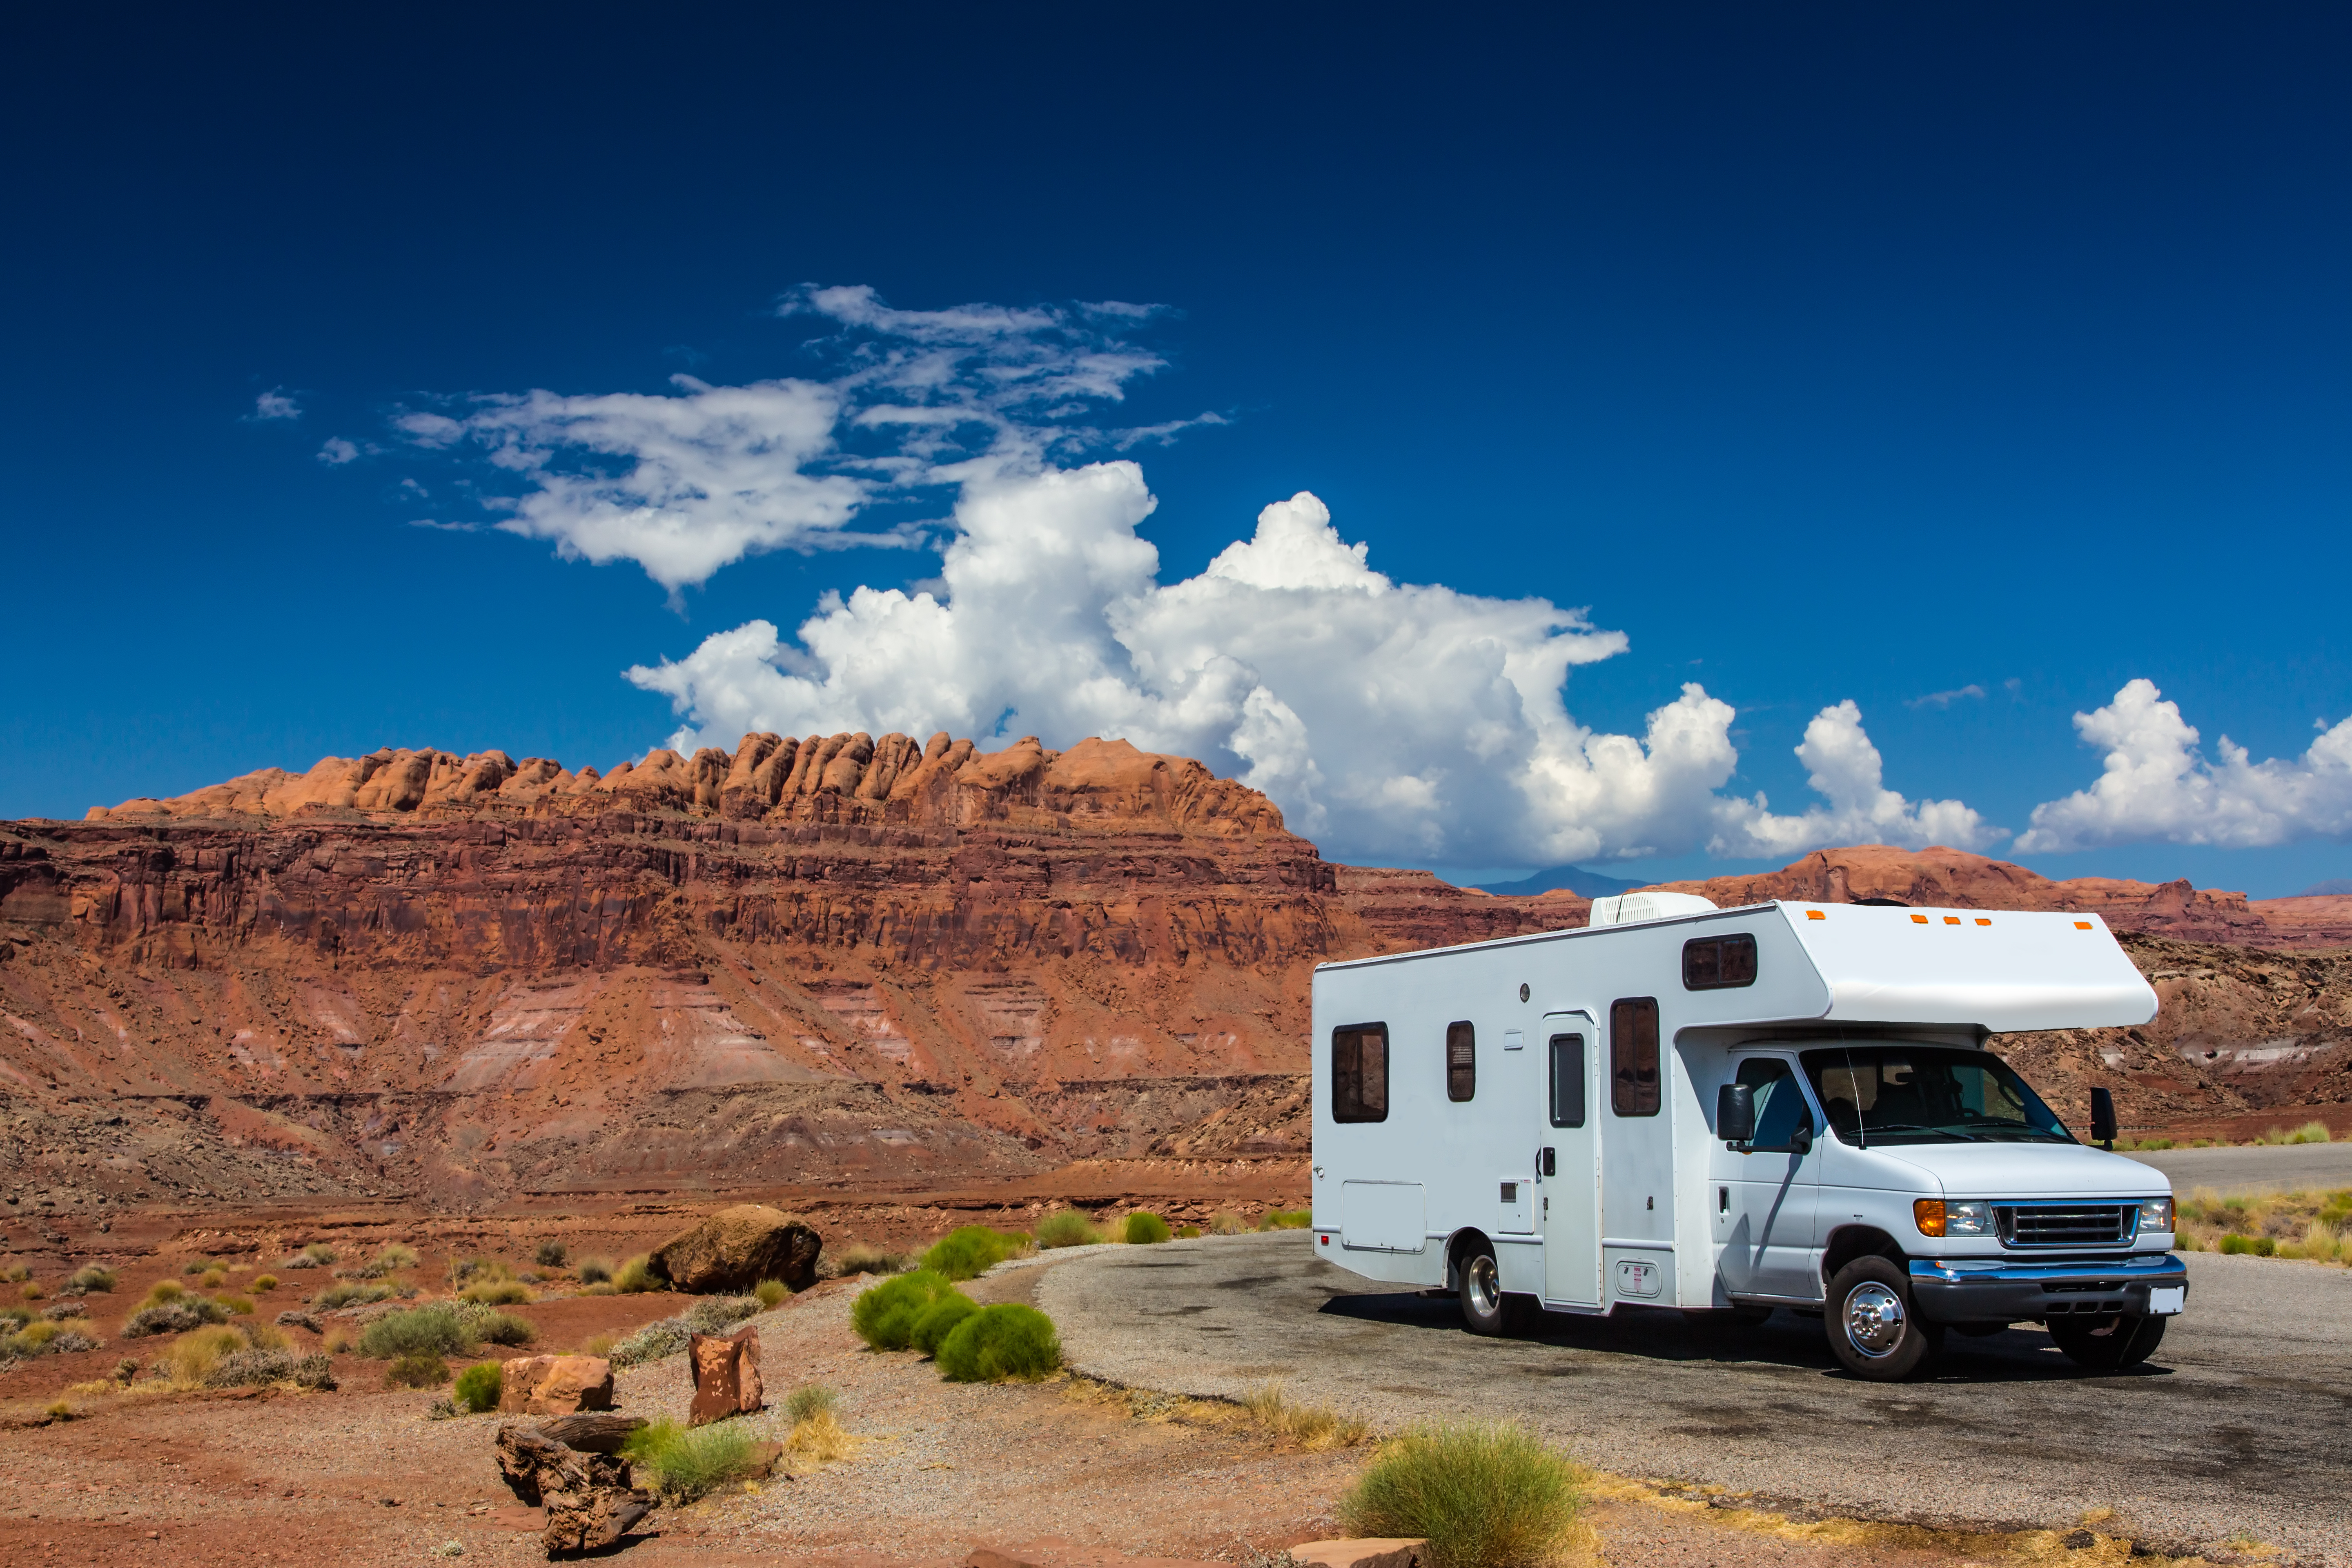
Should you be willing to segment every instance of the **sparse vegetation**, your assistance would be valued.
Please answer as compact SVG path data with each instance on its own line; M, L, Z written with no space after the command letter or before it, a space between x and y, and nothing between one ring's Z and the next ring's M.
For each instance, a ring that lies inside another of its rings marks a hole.
M1186 1225L1178 1227L1174 1233L1178 1239L1197 1238L1202 1234L1199 1226Z
M1269 1210L1262 1217L1256 1228L1262 1232L1278 1230L1308 1228L1312 1222L1311 1210Z
M770 1279L761 1281L756 1286L755 1296L762 1310L772 1310L780 1304L790 1293L789 1287L780 1280Z
M1017 1303L1001 1303L985 1307L962 1321L940 1344L935 1360L944 1378L956 1382L994 1382L1038 1379L1060 1368L1061 1348L1051 1320L1036 1309Z
M480 1305L498 1306L530 1304L536 1299L530 1289L518 1279L488 1280L469 1286L459 1293L459 1300Z
M593 1258L583 1260L577 1268L577 1276L583 1284L609 1283L613 1278L613 1265L607 1259Z
M1342 1527L1354 1536L1426 1537L1430 1568L1534 1568L1560 1557L1574 1537L1583 1500L1581 1471L1517 1423L1465 1424L1417 1426L1385 1446L1338 1506Z
M255 1305L251 1299L239 1295L224 1295L215 1299L232 1315L251 1315L255 1310Z
M359 1353L374 1360L425 1354L442 1356L469 1352L479 1341L459 1312L448 1305L434 1304L390 1313L365 1326L358 1343Z
M559 1241L550 1239L539 1242L534 1254L534 1261L542 1268L562 1268L567 1262L569 1254L566 1246Z
M806 1384L795 1387L783 1403L787 1416L795 1426L822 1414L837 1414L840 1402L839 1392L829 1385L819 1384Z
M414 1247L403 1243L387 1243L372 1261L371 1267L381 1273L389 1273L394 1270L417 1268L421 1262L420 1255Z
M1097 1244L1104 1239L1101 1232L1087 1215L1076 1209L1064 1209L1047 1215L1036 1226L1033 1233L1038 1247L1046 1250Z
M761 1306L756 1296L740 1297L708 1297L698 1300L684 1316L692 1331L707 1334L719 1333L757 1314Z
M289 1268L310 1268L330 1267L339 1261L339 1255L333 1247L323 1243L313 1242L287 1258L283 1266Z
M649 1255L640 1255L625 1261L615 1272L612 1281L618 1291L625 1293L644 1293L668 1289L667 1282L654 1272Z
M955 1229L927 1250L921 1260L922 1268L956 1282L974 1279L1005 1258L1028 1250L1033 1244L1026 1235L1003 1233L982 1226L968 1226Z
M914 1323L935 1301L952 1291L952 1286L943 1276L925 1268L893 1277L865 1290L851 1307L852 1327L871 1348L880 1351L904 1350L909 1346Z
M356 1342L349 1330L341 1325L329 1328L322 1337L322 1350L331 1356L350 1352L354 1347Z
M199 1276L221 1270L224 1267L220 1260L209 1258L199 1258L189 1261L184 1266L183 1272L184 1276Z
M1123 1238L1128 1245L1156 1245L1171 1239L1171 1230L1160 1215L1143 1211L1138 1211L1128 1215L1124 1225Z
M407 1388L412 1389L435 1388L450 1380L448 1369L441 1356L426 1352L402 1354L394 1359L384 1375L384 1386L389 1389Z
M44 1299L46 1292L37 1281L26 1283L20 1292L20 1299L26 1301L35 1301Z
M166 1333L182 1333L207 1325L224 1324L230 1314L219 1302L186 1292L175 1280L158 1281L126 1321L121 1331L124 1338L140 1338Z
M264 1385L286 1381L311 1390L324 1390L335 1387L326 1355L320 1354L299 1356L286 1349L234 1351L221 1359L205 1376L205 1386L219 1388Z
M226 1356L252 1347L245 1336L236 1329L215 1324L193 1330L181 1335L166 1352L163 1362L172 1384L182 1387L200 1387Z
M2221 1195L2202 1187L2177 1204L2176 1242L2182 1250L2217 1251L2237 1255L2298 1259L2341 1265L2352 1264L2352 1189Z
M257 1292L266 1293L275 1289L280 1282L275 1274L266 1272L257 1276L251 1283L252 1289Z
M12 1263L0 1268L0 1282L14 1284L23 1284L32 1277L29 1268L22 1263Z
M894 1253L867 1243L850 1242L825 1258L824 1266L835 1277L846 1278L861 1274L886 1275L902 1272L909 1267L909 1259L903 1254Z
M1302 1406L1288 1400L1280 1383L1256 1384L1246 1390L1242 1403L1254 1423L1272 1437L1311 1451L1358 1445L1369 1435L1369 1425L1360 1418L1345 1417L1327 1406Z
M615 1347L616 1336L608 1331L592 1336L583 1346L583 1353L599 1357L609 1357Z
M982 1309L961 1291L951 1289L936 1300L916 1318L909 1331L908 1339L911 1347L925 1354L936 1357L941 1344L953 1330Z
M2258 1145L2284 1145L2329 1142L2333 1140L2330 1131L2324 1121L2314 1119L2294 1129L2272 1128L2251 1142Z
M683 1317L661 1320L645 1326L612 1345L608 1352L609 1358L616 1368L658 1360L687 1350L691 1331Z
M1242 1216L1229 1211L1221 1211L1209 1218L1208 1228L1211 1234L1220 1236L1228 1236L1244 1233L1250 1228Z
M483 1413L497 1409L502 1394L503 1374L501 1363L494 1360L480 1363L467 1368L457 1377L452 1392L453 1401L459 1408L471 1413Z
M691 1430L666 1416L633 1432L623 1446L622 1455L648 1470L663 1500L673 1504L690 1502L728 1483L748 1478L755 1469L755 1441L750 1430L739 1422L722 1422Z
M97 1265L86 1265L68 1278L62 1289L62 1293L70 1296L94 1292L111 1293L116 1289L119 1276L113 1268Z
M312 1304L321 1310L331 1310L353 1305L366 1305L389 1299L394 1293L392 1288L380 1284L342 1281L329 1287L315 1297Z
M793 1453L804 1455L819 1463L831 1463L848 1457L855 1451L856 1441L839 1423L837 1416L830 1408L795 1422L786 1439L786 1447Z

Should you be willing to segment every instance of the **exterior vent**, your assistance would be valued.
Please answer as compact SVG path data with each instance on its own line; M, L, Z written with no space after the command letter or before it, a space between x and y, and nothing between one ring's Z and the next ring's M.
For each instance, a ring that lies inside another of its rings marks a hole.
M2003 1246L2018 1247L2109 1245L2132 1240L2137 1233L2137 1205L2107 1204L2051 1204L2047 1205L1998 1205L1994 1209L1997 1234Z

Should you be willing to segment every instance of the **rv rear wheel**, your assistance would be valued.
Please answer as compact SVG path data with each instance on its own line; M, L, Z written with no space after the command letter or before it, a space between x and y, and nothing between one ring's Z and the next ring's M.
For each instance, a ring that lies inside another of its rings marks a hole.
M1505 1332L1510 1307L1500 1287L1499 1271L1492 1251L1479 1250L1464 1258L1459 1270L1459 1298L1465 1324L1474 1332L1489 1335L1499 1335Z
M1900 1381L1922 1370L1941 1345L1942 1330L1917 1317L1906 1270L1885 1258L1866 1255L1845 1265L1832 1282L1823 1321L1831 1348L1840 1362L1857 1375L1875 1381Z
M2077 1364L2090 1371L2118 1371L2144 1363L2159 1347L2168 1321L2162 1316L2126 1316L2110 1319L2102 1328L2094 1328L2064 1320L2052 1321L2046 1326L2059 1349Z

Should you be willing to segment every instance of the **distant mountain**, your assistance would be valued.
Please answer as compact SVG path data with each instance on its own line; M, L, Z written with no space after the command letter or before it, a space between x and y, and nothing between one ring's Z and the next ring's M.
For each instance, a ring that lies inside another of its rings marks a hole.
M2336 879L2320 882L2304 890L2298 897L2333 897L2352 896L2352 879Z
M1526 879L1507 883L1479 885L1479 890L1499 896L1529 896L1564 889L1588 899L1616 895L1647 884L1612 878L1573 866L1562 866L1542 870Z

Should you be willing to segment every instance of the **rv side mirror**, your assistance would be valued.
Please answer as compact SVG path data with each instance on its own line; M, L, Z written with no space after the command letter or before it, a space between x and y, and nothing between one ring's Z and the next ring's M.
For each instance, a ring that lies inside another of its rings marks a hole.
M1755 1130L1754 1091L1752 1086L1743 1083L1731 1083L1719 1087L1717 1110L1717 1135L1727 1143L1747 1143L1753 1140Z
M1789 1146L1790 1150L1801 1156L1809 1152L1813 1143L1813 1136L1810 1122L1806 1121L1799 1124L1791 1132Z
M2093 1088L2091 1091L2091 1138L2111 1151L2118 1130L2112 1092L2106 1088Z

